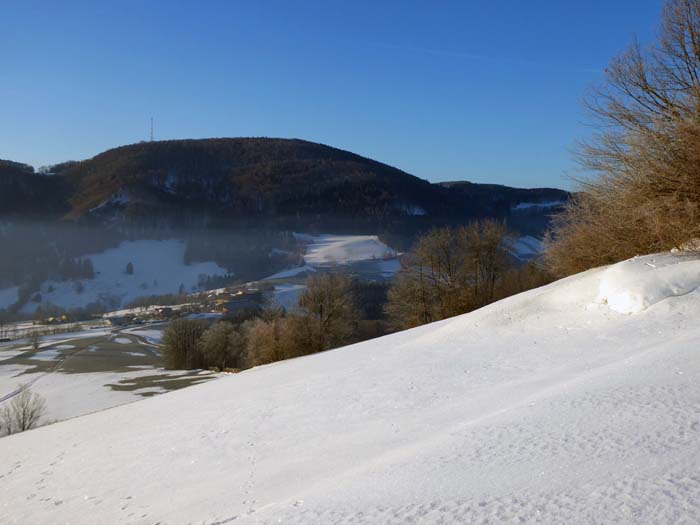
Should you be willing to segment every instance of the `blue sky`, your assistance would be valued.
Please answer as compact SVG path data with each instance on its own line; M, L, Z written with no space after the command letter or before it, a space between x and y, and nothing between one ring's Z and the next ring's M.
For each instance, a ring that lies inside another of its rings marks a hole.
M104 150L148 138L150 115L154 115L156 139L244 136L298 137L335 146L385 162L428 180L467 180L523 186L568 186L566 174L575 174L571 154L574 141L589 133L580 101L589 86L599 81L610 58L636 36L644 43L654 37L661 1L631 0L572 2L565 0L360 1L165 1L147 0L38 2L29 0L4 0L0 20L0 157L41 165L92 156Z

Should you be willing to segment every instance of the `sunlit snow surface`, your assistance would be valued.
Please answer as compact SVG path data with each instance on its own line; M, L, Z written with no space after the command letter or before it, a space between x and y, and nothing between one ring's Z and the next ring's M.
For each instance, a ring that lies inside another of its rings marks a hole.
M670 297L683 295L696 290L700 287L700 261L697 254L689 253L678 253L676 254L661 254L638 257L613 265L605 270L601 282L599 299L609 305L611 309L621 313L637 313L661 301Z
M507 299L467 315L333 351L252 369L223 379L0 439L0 515L5 522L138 523L452 523L456 522L633 523L697 523L700 519L700 340L700 292L669 293L668 282L687 282L683 264L666 264L639 275L633 264L634 279L621 267L619 276L646 287L644 295L657 298L636 314L620 314L609 307L617 291L601 303L599 294L608 269L596 269ZM684 264L698 258L683 256Z

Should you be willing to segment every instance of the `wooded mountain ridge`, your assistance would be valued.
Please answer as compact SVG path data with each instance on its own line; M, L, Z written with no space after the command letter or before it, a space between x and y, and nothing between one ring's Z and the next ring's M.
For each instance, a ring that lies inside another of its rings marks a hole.
M400 222L437 224L490 216L509 218L517 204L566 201L569 193L554 189L521 189L465 182L431 183L388 165L333 147L296 139L256 138L219 138L144 142L110 149L86 161L64 163L44 169L37 174L30 165L0 160L0 216L21 218L25 216L84 221L136 223L166 218L182 226L241 220L272 221L280 225L294 227L313 221L329 224L348 222L378 225Z

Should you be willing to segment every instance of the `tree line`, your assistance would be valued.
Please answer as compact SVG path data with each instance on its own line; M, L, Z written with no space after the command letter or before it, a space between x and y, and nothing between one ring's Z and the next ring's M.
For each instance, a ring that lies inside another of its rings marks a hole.
M236 370L315 353L472 311L501 298L550 282L550 275L536 264L519 264L511 253L512 236L501 222L486 219L458 228L436 229L420 237L413 251L404 258L401 270L391 285L359 281L344 273L328 273L309 277L306 289L299 297L297 307L290 311L274 308L239 312L228 318L213 324L200 320L174 320L164 333L163 356L167 367L176 369L209 368Z
M174 321L165 329L162 352L166 367L175 369L214 368L224 370L248 368L280 360L318 352L352 342L359 315L352 293L353 286L352 279L348 275L330 273L309 278L306 289L298 299L299 309L290 313L275 307L258 310L241 311L220 322L210 325L207 321L178 319Z

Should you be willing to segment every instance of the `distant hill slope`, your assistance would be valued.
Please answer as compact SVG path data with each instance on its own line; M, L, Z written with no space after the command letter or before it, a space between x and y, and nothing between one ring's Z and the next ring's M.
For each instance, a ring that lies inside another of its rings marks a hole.
M532 207L553 207L567 201L569 197L569 192L560 189L550 188L517 188L494 184L482 184L465 181L438 182L437 184L443 187L448 188L462 196L469 205L475 205L488 206L493 212L506 214L515 210L522 210Z
M411 214L452 215L466 212L459 198L446 188L437 186L392 167L336 148L295 139L233 138L227 139L182 140L141 143L112 149L67 169L64 174L74 188L69 217L76 218L92 212L111 213L117 208L130 216L146 213L205 209L207 213L240 216L274 216L325 215L368 216L378 218Z
M51 177L35 174L33 166L7 160L0 159L0 212L5 216L20 215L25 218L64 213L68 210L66 199L67 191L65 180L60 177Z
M218 138L211 139L146 142L111 149L82 162L68 162L49 168L51 175L36 175L30 166L6 162L0 165L0 184L13 188L13 192L4 192L7 203L0 213L43 210L48 217L103 222L175 224L179 226L202 226L217 221L244 220L257 224L271 222L290 228L318 227L328 231L362 227L375 231L378 225L393 231L417 231L437 225L458 223L481 217L510 218L521 203L559 202L567 199L567 192L551 189L530 190L462 182L433 184L391 166L339 149L298 139L252 138ZM550 210L534 207L516 221L523 233L537 234L544 230Z
M472 210L479 209L486 216L504 218L511 228L524 234L540 237L549 226L551 216L562 208L570 196L569 192L560 189L550 188L539 188L525 189L493 184L481 184L463 181L437 183L441 186L449 189L460 197L463 205Z

